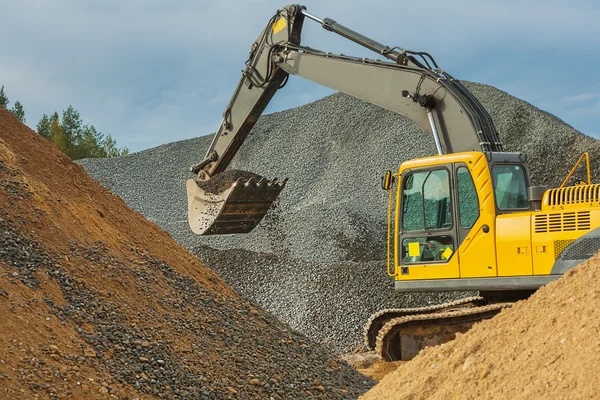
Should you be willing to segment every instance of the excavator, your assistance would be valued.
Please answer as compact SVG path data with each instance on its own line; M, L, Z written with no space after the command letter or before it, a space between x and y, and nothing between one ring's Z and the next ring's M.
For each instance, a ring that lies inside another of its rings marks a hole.
M538 288L560 277L571 268L594 255L600 248L600 185L591 183L588 157L587 162L588 180L572 186L566 186L572 173L558 189L531 185L525 154L505 151L490 115L462 83L440 68L430 54L381 44L328 18L320 18L309 13L303 5L289 5L276 12L252 46L240 80L224 113L222 122L203 160L190 168L195 177L187 181L189 227L198 235L246 233L258 225L286 184L247 172L226 169L256 122L277 91L284 87L290 75L296 75L400 114L415 122L432 136L438 155L402 162L397 172L386 171L382 179L382 189L389 190L387 272L395 281L395 290L403 292L454 291L477 291L480 295L448 303L412 309L386 309L376 313L365 323L365 345L385 360L409 360L425 347L442 343L469 329L474 323L492 317L518 300L526 298ZM306 19L316 22L326 29L377 53L386 61L330 53L301 45L301 30Z

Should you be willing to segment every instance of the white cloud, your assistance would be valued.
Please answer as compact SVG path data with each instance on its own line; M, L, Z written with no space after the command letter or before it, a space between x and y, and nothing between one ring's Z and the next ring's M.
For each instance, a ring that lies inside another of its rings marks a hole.
M595 99L600 98L600 94L598 93L584 93L582 94L567 96L563 98L563 102L568 103L578 103L587 102Z

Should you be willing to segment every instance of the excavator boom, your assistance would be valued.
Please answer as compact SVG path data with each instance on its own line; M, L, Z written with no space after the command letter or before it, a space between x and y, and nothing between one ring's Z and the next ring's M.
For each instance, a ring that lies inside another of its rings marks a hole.
M228 180L220 179L222 191L206 192L205 186L226 169L258 119L277 91L282 88L290 75L295 75L345 93L400 114L414 121L432 135L439 155L467 151L502 151L502 146L491 118L480 103L461 83L439 68L434 59L427 53L410 51L397 47L391 48L350 29L328 18L322 19L309 13L301 5L290 5L280 10L273 16L252 46L246 67L230 101L223 114L223 120L203 160L190 168L196 177L187 182L188 202L188 221L193 232L199 234L248 233L259 223L285 185L285 180L281 182L255 177L250 180L229 175ZM375 52L388 60L384 61L338 55L301 46L301 33L305 18L316 21L324 28Z

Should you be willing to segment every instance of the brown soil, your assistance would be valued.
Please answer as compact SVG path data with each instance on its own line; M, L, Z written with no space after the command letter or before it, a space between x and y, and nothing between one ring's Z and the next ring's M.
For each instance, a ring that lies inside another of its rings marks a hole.
M537 399L545 398L570 399L597 398L600 391L597 367L600 363L600 255L566 273L563 278L540 289L530 299L516 303L513 308L505 310L492 319L477 324L468 332L449 343L426 349L415 358L387 376L362 398L366 400L377 399Z
M160 229L126 206L122 200L97 184L77 165L7 112L0 109L0 313L0 398L13 399L52 398L192 398L196 399L247 398L355 398L373 384L318 345L290 330L248 300L239 297L214 273Z

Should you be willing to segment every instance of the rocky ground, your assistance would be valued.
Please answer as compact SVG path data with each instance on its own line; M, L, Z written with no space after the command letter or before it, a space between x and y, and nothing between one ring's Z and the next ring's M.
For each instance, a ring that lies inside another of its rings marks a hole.
M124 202L93 181L83 170L6 111L0 110L0 314L4 320L0 328L0 397L13 399L48 398L163 398L175 399L272 398L356 398L374 384L324 347L285 325L254 302L240 296L163 231L126 206Z
M362 326L371 313L381 308L425 305L464 296L466 293L397 295L393 291L393 283L386 273L385 250L388 194L380 189L380 177L386 169L396 170L403 160L435 154L434 140L417 125L398 115L342 94L336 94L305 106L261 117L230 167L254 172L269 178L290 178L276 206L251 234L214 237L199 237L191 234L187 225L185 184L189 166L201 160L212 139L208 136L169 144L116 159L83 160L82 164L91 176L124 199L126 203L166 230L180 243L192 250L237 289L303 333L342 352L349 351L361 342ZM582 134L553 116L493 87L471 83L465 83L489 111L508 150L526 152L535 183L558 186L583 150L591 153L594 180L600 176L600 142Z

